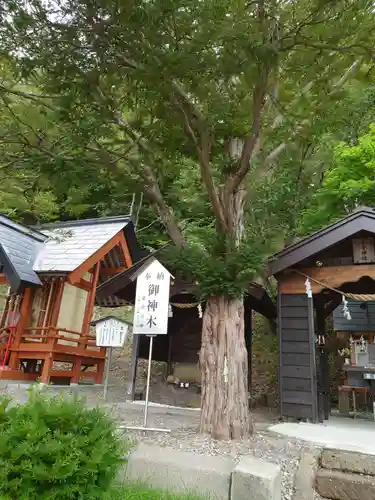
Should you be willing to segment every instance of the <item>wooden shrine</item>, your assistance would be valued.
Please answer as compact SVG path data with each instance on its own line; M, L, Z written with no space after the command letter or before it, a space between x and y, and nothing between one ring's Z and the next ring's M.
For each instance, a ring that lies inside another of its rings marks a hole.
M171 280L170 293L170 309L171 313L168 325L168 334L159 336L154 339L153 360L167 363L167 375L171 375L178 365L184 365L197 366L199 352L201 345L202 315L205 305L197 300L197 286L179 278L177 273L171 271L176 278ZM244 301L245 307L245 338L249 363L249 387L251 387L252 326L252 310L257 311L272 321L276 320L276 307L264 288L259 284L254 282L249 285L249 289ZM103 301L109 296L116 297L129 303L134 303L137 277L154 257L146 255L130 269L110 279L98 287L97 294L97 301ZM149 339L136 334L133 338L132 371L132 384L131 395L134 399L134 384L136 376L137 358L148 359ZM200 384L200 375L197 369L195 383Z
M130 217L111 217L43 225L33 228L17 224L4 216L0 216L0 257L1 269L0 282L9 287L0 321L0 375L1 379L24 380L35 380L39 377L42 382L59 381L77 383L82 379L93 379L95 383L101 383L106 355L105 349L96 347L95 338L89 331L98 286L110 277L130 268L139 257L139 249Z
M326 318L336 310L336 321L339 314L341 324L347 325L346 330L350 329L351 315L347 316L348 300L359 300L361 304L375 300L375 211L370 208L360 208L343 219L286 248L273 256L269 263L269 274L274 276L278 283L279 382L281 416L299 419L307 419L315 422L330 418L330 386L328 364L328 352L326 333ZM375 396L374 384L367 377L372 370L367 365L359 375L362 387L367 387L370 393ZM359 371L351 359L345 368L346 372ZM349 390L357 390L358 386L349 386ZM352 310L353 318L356 318L356 312ZM345 385L339 389L345 390Z

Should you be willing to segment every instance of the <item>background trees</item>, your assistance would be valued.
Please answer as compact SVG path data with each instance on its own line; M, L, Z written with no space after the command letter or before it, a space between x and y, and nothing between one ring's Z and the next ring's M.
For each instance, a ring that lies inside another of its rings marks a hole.
M251 431L246 382L247 361L243 335L243 297L250 281L260 273L267 255L293 239L304 224L299 213L311 213L315 189L324 189L324 172L338 138L355 141L362 130L359 122L369 119L368 106L353 107L371 81L374 18L372 3L366 0L325 2L315 1L287 2L271 0L248 1L218 0L171 0L120 2L111 0L57 1L46 5L38 0L25 3L6 0L1 27L1 48L12 75L12 81L0 87L3 104L10 115L11 136L19 137L16 146L28 150L16 182L31 184L26 174L40 173L40 179L31 191L34 200L49 200L43 216L70 216L80 213L120 211L124 208L124 192L142 191L158 217L148 223L154 230L160 221L176 249L168 256L184 273L199 283L202 295L207 301L203 324L201 358L203 390L201 428L217 437L241 437ZM21 117L33 110L37 115L28 121ZM166 237L157 232L155 244ZM354 116L358 127L353 130Z

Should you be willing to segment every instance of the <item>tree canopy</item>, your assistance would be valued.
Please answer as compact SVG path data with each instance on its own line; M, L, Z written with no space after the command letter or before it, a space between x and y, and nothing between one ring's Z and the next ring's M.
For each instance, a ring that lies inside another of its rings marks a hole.
M366 0L303 0L296 2L280 0L141 0L124 2L117 0L4 0L0 21L0 54L8 72L0 84L2 149L6 154L3 173L12 172L15 182L8 187L24 196L10 204L20 216L61 217L127 211L133 193L146 195L144 233L155 246L169 239L173 244L167 250L167 258L181 273L199 284L201 296L206 299L200 357L202 372L202 429L218 437L242 437L250 431L247 400L247 361L244 341L243 298L251 281L261 274L267 255L292 241L302 230L324 222L316 207L325 204L332 216L341 210L340 204L357 204L356 190L371 199L370 139L360 138L373 119L369 104L373 103L374 19L373 2ZM358 161L365 179L353 174L353 182L343 177ZM13 195L3 194L3 205L9 204ZM340 190L332 199L329 190ZM356 157L352 147L362 149ZM346 141L347 146L337 146L338 141Z

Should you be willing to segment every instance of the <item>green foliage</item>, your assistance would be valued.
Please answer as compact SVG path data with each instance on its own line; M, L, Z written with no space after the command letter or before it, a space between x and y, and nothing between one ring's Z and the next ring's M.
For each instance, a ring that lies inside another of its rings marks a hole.
M196 494L173 494L166 491L152 489L142 484L128 484L121 487L113 488L108 497L104 497L103 500L199 500L204 498Z
M369 132L359 138L358 143L354 145L343 143L338 144L334 151L332 166L326 170L322 184L314 194L311 206L302 213L300 225L300 234L307 234L349 213L359 206L375 206L375 125L371 125Z
M177 270L182 278L198 283L202 300L210 296L225 295L229 297L242 297L248 289L250 284L259 274L270 248L259 235L247 235L236 249L232 247L230 239L225 239L225 235L217 235L212 227L201 230L206 232L204 237L193 239L199 231L193 232L190 238L191 244L186 248L182 249L172 246L167 247L161 254L172 270ZM204 245L198 242L204 241Z
M109 491L111 484L122 461L123 446L115 435L115 425L98 409L88 409L76 399L53 398L44 397L36 390L31 390L28 404L17 406L9 406L9 400L2 400L0 408L0 493L10 500L92 500L101 499L104 493Z
M267 254L295 238L301 212L309 206L337 140L351 140L361 134L361 124L371 119L371 105L374 101L371 63L374 27L373 4L368 0L326 2L306 0L295 2L212 0L141 0L124 4L110 0L75 0L51 3L36 0L24 1L4 0L3 18L0 27L0 48L7 70L0 87L4 113L0 125L4 130L3 152L12 154L2 174L15 181L0 197L0 206L23 219L28 213L40 219L101 215L128 212L132 192L146 194L140 221L140 240L149 246L158 247L171 238L177 246L188 247L169 256L170 262L200 285L202 295L225 293L234 297L244 292L250 280L262 271ZM228 154L228 144L233 137L245 141L259 136L259 142L248 159L240 188L247 191L242 216L231 218L231 205L224 200L233 182L240 170L240 160ZM245 226L243 242L236 246L241 225Z

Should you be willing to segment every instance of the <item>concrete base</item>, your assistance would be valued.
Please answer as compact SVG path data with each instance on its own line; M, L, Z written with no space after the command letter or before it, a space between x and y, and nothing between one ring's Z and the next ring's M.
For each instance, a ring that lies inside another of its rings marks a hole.
M199 496L217 500L228 500L232 471L236 464L231 458L210 456L178 451L166 448L142 444L130 455L128 464L124 471L123 479L144 483L153 488L166 489L173 493L195 494Z
M248 456L243 458L237 465L232 474L231 500L264 500L281 500L281 469L277 466L268 462Z
M306 441L321 446L343 450L369 454L375 454L375 422L355 419L331 417L330 420L323 424L293 423L283 423L271 426L269 430L292 438Z

